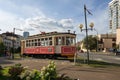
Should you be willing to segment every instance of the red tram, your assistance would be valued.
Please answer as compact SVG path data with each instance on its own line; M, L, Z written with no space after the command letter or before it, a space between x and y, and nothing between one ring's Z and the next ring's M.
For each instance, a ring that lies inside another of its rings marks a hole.
M38 57L46 57L50 58L55 57L73 57L75 53L76 49L75 46L76 34L74 33L66 32L62 33L58 32L50 32L48 33L43 33L31 36L30 35L27 39L21 40L21 54L24 55Z

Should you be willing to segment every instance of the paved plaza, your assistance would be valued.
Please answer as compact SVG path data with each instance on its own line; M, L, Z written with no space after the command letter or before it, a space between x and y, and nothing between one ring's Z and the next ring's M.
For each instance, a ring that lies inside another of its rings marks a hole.
M120 67L112 67L102 68L98 68L87 66L75 66L74 63L66 60L54 60L56 64L57 68L57 72L61 74L63 74L64 73L72 78L78 79L81 80L120 80L120 76L119 78L120 72ZM36 59L32 58L26 59L13 60L9 60L5 58L1 57L0 60L0 65L5 66L9 66L17 63L21 63L24 66L28 67L30 69L37 69L39 70L44 66L48 65L51 60L49 59Z

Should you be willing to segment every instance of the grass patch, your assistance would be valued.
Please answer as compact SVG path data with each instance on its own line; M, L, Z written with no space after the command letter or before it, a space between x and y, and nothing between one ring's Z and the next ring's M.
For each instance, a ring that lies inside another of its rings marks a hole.
M9 75L8 72L10 67L5 67L5 68L1 70L1 72L4 76Z
M110 67L120 67L120 64L110 63L101 61L91 60L90 61L90 66L95 67L99 67L103 68Z
M8 80L9 76L8 70L9 72L9 67L4 67L6 68L1 69L1 71L0 71L2 75L0 75L0 80Z
M82 58L80 58L80 57L76 59L76 64L77 66L81 66L84 65L82 66L87 65L91 67L97 67L101 68L114 67L120 67L120 64L112 63L110 63L102 61L93 60L89 60L89 65L88 65L86 60ZM74 59L72 58L68 59L72 62L74 62Z
M20 59L21 58L20 53L15 53L14 56L15 59Z

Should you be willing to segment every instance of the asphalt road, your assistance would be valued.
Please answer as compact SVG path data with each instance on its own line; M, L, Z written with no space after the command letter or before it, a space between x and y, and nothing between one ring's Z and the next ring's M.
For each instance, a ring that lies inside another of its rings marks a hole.
M117 56L111 53L103 54L105 53L97 53L99 54L95 53L89 53L89 56L90 60L95 60L107 62L112 63L120 64L120 56ZM85 53L79 53L77 54L85 59L87 59L87 54Z

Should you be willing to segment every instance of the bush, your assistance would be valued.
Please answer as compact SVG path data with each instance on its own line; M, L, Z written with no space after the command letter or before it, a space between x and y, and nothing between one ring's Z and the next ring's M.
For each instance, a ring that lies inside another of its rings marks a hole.
M0 77L2 74L2 69L3 69L1 65L0 67Z
M20 78L23 80L56 80L57 76L55 63L52 61L51 61L49 65L47 67L43 67L41 70L41 71L36 70L32 71L30 71L26 70L25 72L20 75Z
M21 74L20 77L21 80L40 80L40 72L37 70L31 71L27 70Z
M21 64L17 64L13 66L11 66L7 72L9 73L9 79L6 80L73 80L71 79L67 76L64 75L66 74L63 74L60 76L59 77L56 71L56 66L54 61L52 61L47 65L49 66L43 67L40 71L38 70L31 70L33 71L28 70L21 66ZM6 77L8 77L7 75Z
M10 75L10 79L13 80L18 80L19 79L19 75L24 71L24 68L20 65L22 64L16 64L13 66L11 66L8 72Z
M54 62L52 60L49 65L47 67L43 67L41 70L40 76L41 74L41 80L55 80L57 78L56 67Z

